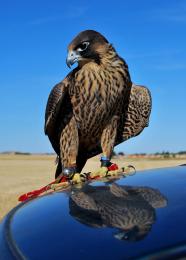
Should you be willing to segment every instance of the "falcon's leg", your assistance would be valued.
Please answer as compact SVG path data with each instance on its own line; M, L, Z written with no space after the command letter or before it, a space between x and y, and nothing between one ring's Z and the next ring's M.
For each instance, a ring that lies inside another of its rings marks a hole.
M79 139L78 135L78 131L75 119L72 117L68 124L65 127L62 131L61 133L60 142L60 154L61 162L62 176L67 174L70 179L77 171L76 166L76 160L78 153Z
M111 121L103 131L101 138L101 144L103 155L101 161L101 166L110 166L110 161L114 147L116 137L117 133L118 120L118 116L114 116Z
M112 153L114 146L117 133L118 117L119 116L114 116L110 122L103 131L101 138L101 144L103 155L101 158L101 167L99 171L95 172L92 176L93 177L97 175L104 177L107 175L108 171L108 167L112 164L110 161L112 154Z
M87 159L86 155L80 152L79 152L76 163L76 168L78 173L82 173L81 172L87 161ZM57 178L62 172L62 167L61 160L59 157L59 159L56 170L55 174L55 178Z

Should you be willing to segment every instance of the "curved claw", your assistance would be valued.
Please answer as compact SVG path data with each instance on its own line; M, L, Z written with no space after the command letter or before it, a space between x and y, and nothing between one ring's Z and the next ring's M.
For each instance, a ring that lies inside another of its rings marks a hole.
M106 177L108 172L108 168L106 167L100 167L100 169L99 170L95 172L91 172L90 175L91 178L96 178L97 177L101 178Z
M72 184L78 184L82 182L81 177L79 173L75 173L70 181Z
M122 167L122 170L125 175L127 175L131 176L135 174L136 174L136 168L132 165L127 165L129 166ZM132 169L133 169L133 172L129 171Z
M116 176L120 174L120 171L118 170L114 170L112 171L108 171L107 176L106 174L107 177Z

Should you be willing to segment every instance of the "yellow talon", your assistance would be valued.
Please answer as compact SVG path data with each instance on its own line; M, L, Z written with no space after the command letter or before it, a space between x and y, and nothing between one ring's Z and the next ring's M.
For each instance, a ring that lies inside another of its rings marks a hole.
M72 179L71 180L72 183L74 184L78 184L82 182L81 178L79 173L75 173Z
M110 171L109 172L107 167L100 167L100 169L95 172L90 172L90 176L91 178L98 177L103 181L107 181L109 178L116 178L122 175L124 176L131 175L135 174L136 171L134 166L130 165L126 166L121 169ZM71 182L67 182L55 183L51 185L51 189L56 190L65 188L63 189L69 188L70 184L79 184L80 186L78 187L81 187L81 185L85 180L87 178L83 179L82 173L81 176L79 173L75 173L70 181ZM61 179L59 178L57 179L59 179L58 181ZM132 172L130 171L133 170ZM87 176L83 176L85 177Z
M108 174L108 176L115 176L119 175L120 171L118 170L112 170L114 171L109 171Z
M106 176L108 172L108 168L106 167L101 167L98 171L94 172L92 172L90 173L90 177L94 178L94 177L98 176L102 178L105 177L106 177Z
M133 165L129 165L122 168L122 170L124 175L134 175L136 172L136 170L134 166Z

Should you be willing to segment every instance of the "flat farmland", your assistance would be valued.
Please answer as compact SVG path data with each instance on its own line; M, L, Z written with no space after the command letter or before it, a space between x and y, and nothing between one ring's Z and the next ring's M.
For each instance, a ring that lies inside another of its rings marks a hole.
M51 155L22 155L0 154L0 183L1 187L0 192L0 220L8 211L19 203L17 199L22 194L39 188L45 185L54 180L54 174L56 166L55 163L55 156ZM135 167L137 171L141 170L167 167L176 166L181 164L186 163L186 159L165 159L129 158L122 157L111 160L117 163L120 167L125 166L131 164ZM88 161L83 170L85 172L94 171L99 168L99 157L94 157Z

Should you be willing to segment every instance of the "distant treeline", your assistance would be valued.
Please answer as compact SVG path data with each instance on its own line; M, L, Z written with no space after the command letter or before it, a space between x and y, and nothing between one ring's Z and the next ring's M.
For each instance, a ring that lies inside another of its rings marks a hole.
M13 154L18 155L31 155L31 153L27 152L16 152Z
M5 152L0 152L0 154L5 154L20 155L54 155L54 153L34 153L26 152L12 151L3 151Z
M171 158L175 158L177 156L186 156L186 151L181 151L173 153L174 152L165 151L153 153L141 153L125 154L125 153L121 151L117 153L116 151L113 151L112 156L124 156L131 157L129 156L138 157L156 157ZM32 153L28 152L10 151L6 151L4 152L0 152L0 154L5 154L22 155L54 155L54 153Z
M173 158L180 155L186 155L186 151L173 152L165 151L153 153L134 153L129 155L124 153L125 152L118 152L118 153L114 151L112 155L113 156L132 156L141 157L139 156L143 157L148 156L146 157L150 156L161 157L168 158L172 157Z
M7 154L20 155L30 155L32 154L28 152L24 152L12 151L3 151L5 152L1 152L0 154Z

